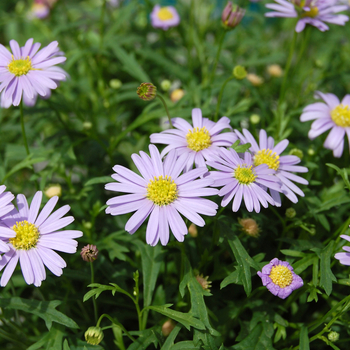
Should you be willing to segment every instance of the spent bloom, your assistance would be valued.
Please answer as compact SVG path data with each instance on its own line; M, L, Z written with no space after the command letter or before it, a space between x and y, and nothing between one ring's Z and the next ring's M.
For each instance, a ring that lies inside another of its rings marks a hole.
M39 51L40 43L33 43L33 39L28 39L24 47L19 47L18 43L14 40L10 41L11 52L7 48L0 44L0 92L4 90L4 99L11 102L13 105L18 106L23 95L24 99L29 101L35 99L38 94L44 97L48 95L51 89L57 89L57 81L66 80L66 74L59 70L54 66L65 61L66 57L60 55L57 50L58 42L54 41Z
M295 30L296 32L300 32L304 30L306 24L310 24L323 32L329 29L329 28L324 22L340 25L344 25L349 20L348 16L336 13L347 10L347 5L339 5L339 0L273 0L277 3L267 4L265 6L270 9L275 11L273 12L269 12L264 15L267 17L284 17L297 18L299 19L296 25Z
M229 1L224 9L222 13L222 22L225 29L228 30L234 29L241 21L244 16L245 12L245 10L236 5L231 2L233 1Z
M279 260L275 258L268 264L263 267L262 272L257 272L258 276L262 279L262 282L273 295L277 296L282 299L286 298L295 290L303 286L303 282L302 278L294 273L293 268L288 262Z
M345 250L345 252L340 252L335 254L335 258L343 265L345 265L350 266L350 247L348 246L343 246L343 250ZM340 237L350 242L350 236L346 235L341 235Z
M260 229L259 226L255 220L251 218L245 218L243 219L239 218L238 221L241 226L241 230L248 235L255 238L259 236Z
M282 191L294 204L299 200L295 194L295 193L303 197L304 193L293 182L307 185L308 181L292 173L293 172L299 172L303 173L308 172L308 168L301 166L297 166L296 164L300 163L300 159L294 155L287 155L281 156L281 153L285 150L289 143L287 139L283 140L275 145L274 139L270 136L268 137L265 130L261 129L259 135L259 145L255 140L251 133L247 130L243 128L243 134L236 130L235 131L240 140L244 144L249 143L252 145L249 149L252 153L254 165L266 164L271 169L275 170L274 176L280 180L282 184ZM281 200L279 192L272 189L269 190L275 202L276 206L281 206Z
M270 76L275 77L281 77L283 73L283 71L280 65L276 64L272 64L267 66L267 71Z
M53 210L58 200L58 197L53 197L48 201L39 214L39 210L42 198L42 191L37 191L29 207L25 196L21 194L17 196L17 205L18 209L14 208L12 211L2 218L0 225L0 238L2 243L6 243L8 250L2 257L0 264L0 270L4 269L0 282L1 287L6 286L19 260L24 278L27 284L33 284L38 287L42 281L46 279L45 265L54 275L59 276L62 274L62 268L66 267L66 262L53 250L56 250L67 253L75 253L77 248L77 243L74 239L82 236L82 232L74 230L60 230L75 220L72 216L62 218L70 209L69 205L66 205L52 213Z
M346 133L350 144L350 96L349 94L344 97L340 103L339 99L334 94L328 93L322 93L317 91L314 96L321 98L326 103L318 102L305 107L301 116L300 119L303 122L311 120L315 120L312 124L308 136L312 140L328 130L331 129L324 143L324 147L333 151L334 157L341 157L343 152L344 144L344 137Z
M92 262L96 260L98 256L99 251L96 246L96 245L89 244L85 246L84 246L81 251L80 254L83 260L87 262Z
M229 147L237 140L237 136L232 131L221 133L225 129L231 129L230 125L230 121L227 117L223 117L216 123L206 118L202 118L202 111L198 108L192 110L192 125L182 118L173 118L172 121L174 128L157 133L150 136L151 143L158 143L167 145L161 153L162 157L173 149L177 149L178 155L187 154L188 156L185 168L185 172L192 168L194 163L196 167L206 167L205 160L207 160L222 147Z
M155 28L159 28L164 30L168 30L170 27L174 27L178 25L180 22L180 18L175 8L176 7L170 6L162 7L159 5L155 5L150 15L151 21L152 26Z
M224 208L233 198L232 208L233 212L237 212L241 206L242 198L248 211L253 211L260 212L260 204L266 208L268 204L275 205L273 198L266 192L265 188L281 191L281 185L279 179L273 175L276 170L269 168L265 163L254 167L252 156L249 152L244 152L244 159L240 158L236 151L231 148L229 149L221 148L217 155L213 155L211 160L207 161L207 165L219 171L211 171L208 177L214 180L213 186L223 186L217 195L224 197L221 204Z
M260 86L264 83L264 79L261 77L253 73L248 73L246 77L248 81L250 81L251 84L255 86Z
M196 279L203 289L204 290L208 292L210 292L210 288L212 287L212 281L209 281L209 276L204 277L203 274L197 274L196 277Z
M216 215L217 204L200 196L207 196L216 195L218 190L206 187L211 185L213 181L209 179L196 179L208 172L206 167L199 167L181 175L189 157L186 153L178 157L176 150L171 150L163 162L158 150L154 145L149 145L150 156L141 151L139 155L133 153L132 158L141 176L122 166L116 165L113 169L116 173L111 177L118 182L106 184L105 188L112 191L121 192L130 194L114 197L107 201L106 214L119 215L136 211L126 223L125 230L131 234L135 233L149 215L149 219L146 231L146 242L154 247L160 241L163 246L169 242L169 227L177 240L182 242L188 230L184 221L180 214L198 226L204 226L205 222L198 214L202 214L212 216Z

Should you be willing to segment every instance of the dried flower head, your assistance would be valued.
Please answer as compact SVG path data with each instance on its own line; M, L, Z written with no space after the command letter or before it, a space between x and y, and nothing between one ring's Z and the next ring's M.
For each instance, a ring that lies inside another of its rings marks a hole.
M252 85L256 86L260 86L264 83L264 79L261 77L253 73L249 73L246 78L252 83Z
M250 218L240 219L239 217L238 221L239 223L242 227L242 231L246 233L248 235L252 237L258 237L259 235L260 229L257 223L254 219Z
M162 333L164 337L168 337L170 333L171 333L174 328L176 324L175 323L172 319L168 319L162 326Z
M89 327L87 331L85 333L85 340L86 340L88 344L95 345L97 345L103 340L104 336L102 329L99 327Z
M198 232L197 228L195 224L191 223L191 224L188 229L188 234L189 232L190 236L194 238L198 236Z
M143 83L138 87L137 92L138 96L143 100L145 101L149 101L153 100L156 96L157 90L156 86L151 83Z
M95 245L94 245L89 244L82 248L81 253L80 253L83 260L87 262L92 262L96 260L98 256L99 251Z
M183 97L185 94L184 90L182 89L176 89L174 90L173 90L170 96L171 101L175 103L176 102L183 98Z
M231 30L235 28L241 21L245 13L245 10L234 4L230 1L229 1L224 9L222 13L222 21L223 25L226 30Z
M211 281L208 281L209 276L203 277L203 274L199 274L201 275L196 275L196 278L199 283L204 290L208 292L210 292L210 290L212 283Z
M267 66L267 71L270 76L275 77L281 77L283 73L283 71L281 67L277 64L274 64Z
M46 197L51 198L55 196L56 196L60 197L62 194L62 190L61 185L57 184L53 185L51 185L44 191L44 195L45 193Z

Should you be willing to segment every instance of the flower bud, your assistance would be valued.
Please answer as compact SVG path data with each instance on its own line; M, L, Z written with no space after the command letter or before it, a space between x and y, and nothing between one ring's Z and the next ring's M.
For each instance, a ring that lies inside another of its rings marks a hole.
M294 155L301 159L303 158L303 154L304 155L302 150L295 148L293 149L289 152L289 155Z
M208 281L209 276L203 277L203 274L199 274L201 275L197 275L196 278L199 283L204 290L208 292L210 292L210 290L212 282L210 281Z
M57 184L55 185L51 185L44 191L44 195L45 193L46 197L51 198L55 196L56 196L60 197L62 194L62 190L61 185Z
M260 121L260 116L257 114L252 114L250 117L250 123L254 125L259 123Z
M188 234L189 232L190 236L194 238L198 236L198 231L196 225L192 223L189 227L188 230Z
M288 208L285 213L286 217L290 219L294 218L296 216L296 212L294 208Z
M255 86L259 86L263 84L264 83L264 79L261 77L255 74L251 73L249 73L246 78Z
M248 235L255 238L259 236L260 229L257 223L254 219L250 218L246 218L244 219L238 219L239 224L242 226L242 231L246 233Z
M223 25L226 30L231 30L235 28L241 21L245 13L245 10L236 5L233 5L231 1L229 1L224 9L222 13L222 21Z
M85 340L86 340L88 344L95 345L97 345L103 340L104 336L102 329L99 327L89 327L87 331L85 333Z
M267 71L270 76L275 77L281 77L283 73L282 68L277 64L273 64L268 66L267 67Z
M149 101L153 100L156 96L157 90L156 86L151 83L143 83L138 87L137 92L138 96L143 100L145 101Z
M163 91L168 91L170 89L171 85L171 81L166 79L161 82L161 87Z
M247 74L245 67L238 65L239 66L235 66L233 70L233 75L236 79L241 80L245 78L246 78Z
M163 325L161 330L164 337L170 336L169 335L172 331L174 329L175 325L174 321L170 319L168 319Z
M99 251L95 245L88 244L88 245L82 248L81 253L80 253L83 260L87 262L92 262L97 259Z
M109 84L111 88L116 90L118 89L122 86L122 82L118 79L111 79L109 83Z
M328 340L332 342L335 342L339 340L339 333L335 332L336 331L331 331L328 335Z
M86 130L86 131L91 129L93 125L91 122L87 121L86 120L83 124L83 129Z
M176 89L171 93L170 98L172 102L176 102L180 100L184 95L185 93L183 89Z

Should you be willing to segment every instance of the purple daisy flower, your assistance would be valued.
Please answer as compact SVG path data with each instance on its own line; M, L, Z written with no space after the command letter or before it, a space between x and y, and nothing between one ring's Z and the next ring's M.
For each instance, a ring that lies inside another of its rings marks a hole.
M178 25L180 22L180 18L175 8L176 7L170 6L162 7L159 5L155 5L150 15L151 21L152 26L155 28L159 28L164 30L168 30L170 27L174 27Z
M169 227L176 239L181 243L188 231L186 224L180 215L181 214L198 226L204 226L205 222L198 214L215 216L218 207L216 203L200 197L215 195L219 192L215 189L206 188L214 182L210 179L196 179L208 172L206 167L196 168L184 174L180 175L187 162L188 154L183 154L178 158L176 150L171 150L163 162L157 148L153 145L149 145L150 156L141 151L139 155L133 153L132 158L141 175L141 176L122 166L116 165L113 169L116 173L111 176L117 183L109 183L104 187L108 190L130 194L114 197L107 201L106 213L113 215L119 215L136 211L126 223L125 230L131 234L135 233L148 216L150 216L146 232L146 242L154 247L160 241L163 246L169 242Z
M53 250L69 253L75 253L77 249L77 242L73 239L83 236L82 231L72 230L59 231L59 230L73 222L74 218L70 216L62 218L70 210L70 206L66 205L51 214L58 200L57 196L51 198L46 204L39 215L38 215L43 193L39 190L35 195L29 208L25 195L21 194L17 196L17 204L18 210L15 208L0 220L0 237L3 243L7 244L8 250L2 257L0 264L0 271L4 269L0 282L1 287L6 286L19 260L23 275L27 284L33 284L38 287L46 277L45 265L54 275L59 276L62 274L62 268L66 267L66 262Z
M229 147L238 139L234 132L229 132L221 133L225 129L231 129L230 125L230 121L227 117L223 117L216 123L206 118L202 118L202 111L198 108L192 109L192 122L193 126L185 120L181 118L173 118L172 123L175 129L169 129L157 134L151 134L150 139L151 143L168 144L161 153L162 157L172 149L176 149L179 155L185 154L189 155L185 168L185 172L193 168L193 163L197 167L206 167L205 161L210 159L211 155L216 153L222 147Z
M275 258L268 264L263 267L262 272L257 272L258 276L262 279L262 282L273 295L277 296L282 299L286 298L295 290L303 286L303 282L302 278L294 273L293 268L288 262L279 260Z
M66 80L66 75L59 71L52 69L52 66L64 62L67 58L57 54L58 41L55 41L39 51L40 43L33 44L33 39L29 39L21 49L15 40L10 40L10 46L13 54L0 44L0 92L4 90L4 96L5 100L11 100L13 105L18 106L21 100L22 94L29 100L33 99L38 94L44 97L47 96L49 90L57 87L56 81Z
M207 161L207 164L220 171L211 171L208 177L214 180L213 186L223 186L217 195L224 196L221 204L224 208L233 198L232 208L233 212L237 212L241 206L242 198L244 199L245 205L248 211L253 211L260 212L260 204L266 208L268 204L275 205L273 198L266 192L265 188L281 191L281 185L279 179L270 175L275 174L275 170L269 168L265 163L255 167L254 166L251 154L247 152L244 153L244 159L240 158L236 151L231 148L229 149L221 148L217 155L213 155L212 160Z
M342 248L347 252L342 252L336 253L334 257L339 260L340 263L347 266L350 266L350 247L348 246L343 246ZM346 235L341 235L340 237L350 242L350 236Z
M350 94L346 95L340 103L339 99L334 94L328 93L323 93L316 91L315 96L323 99L326 103L318 102L305 107L301 116L300 119L303 122L315 119L308 134L309 138L312 140L326 131L331 129L324 143L324 147L333 151L334 157L341 157L344 146L344 137L346 133L350 144Z
M317 28L321 31L327 31L329 28L324 22L340 25L344 25L349 20L348 16L336 13L347 10L347 5L339 5L338 0L284 0L273 0L278 4L265 4L266 7L275 11L276 12L269 12L264 15L267 17L285 17L300 18L294 30L297 32L301 32L305 27L307 23Z
M295 193L303 197L304 195L300 188L295 185L293 181L301 184L308 185L308 181L290 172L299 172L303 173L308 172L308 168L301 166L297 166L296 164L300 163L300 158L294 155L288 155L280 156L289 144L289 140L285 139L275 145L275 141L271 136L267 137L266 131L262 129L259 134L259 145L255 140L251 133L247 130L243 129L243 136L239 131L235 130L236 133L243 144L250 143L251 147L248 149L252 152L254 165L267 164L270 169L274 169L276 171L274 175L281 181L282 185L281 190L293 203L297 203L298 199ZM270 189L271 195L275 202L275 206L281 206L281 198L279 192L272 189Z

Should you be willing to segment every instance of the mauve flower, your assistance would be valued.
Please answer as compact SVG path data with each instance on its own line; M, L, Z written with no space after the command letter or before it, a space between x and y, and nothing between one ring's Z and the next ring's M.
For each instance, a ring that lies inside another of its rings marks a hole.
M307 23L317 28L321 31L327 31L329 28L324 22L340 25L344 25L349 20L348 16L336 13L347 10L347 6L339 4L338 0L273 0L278 4L265 4L266 7L275 11L276 12L269 12L264 15L267 17L286 17L299 18L299 19L295 28L296 32L301 32L305 27Z
M346 252L342 252L336 253L334 257L339 260L340 263L344 265L350 266L350 247L348 246L342 246L343 250L347 251ZM350 242L350 236L346 235L341 235L340 237Z
M62 268L66 267L66 262L53 250L56 250L67 253L75 253L77 249L77 242L73 239L83 236L82 231L72 230L67 230L61 231L61 229L73 222L74 218L70 216L62 218L70 209L69 205L66 205L51 214L58 200L58 197L52 197L46 204L38 216L43 193L39 190L35 195L29 208L25 195L21 194L17 196L17 204L18 210L15 208L0 220L0 238L2 243L7 245L8 250L2 257L0 264L0 271L4 269L0 283L2 287L6 286L13 273L16 266L19 260L23 276L27 284L33 284L38 287L46 277L45 266L56 276L62 275Z
M178 155L187 154L189 155L184 171L185 172L193 168L193 163L197 167L206 167L205 161L210 159L211 155L216 154L221 147L229 147L237 140L237 136L231 130L230 121L227 117L223 117L216 123L207 118L203 118L201 110L195 107L192 111L192 125L182 118L172 118L173 129L165 130L160 133L152 134L150 138L151 143L158 143L167 145L161 153L162 157L168 153L171 149L177 149ZM230 129L230 132L221 132L226 129Z
M15 40L10 40L10 46L13 54L0 44L0 92L4 90L3 97L6 101L10 100L13 105L18 106L21 100L22 96L28 101L34 100L37 94L44 97L48 95L51 89L55 89L57 85L56 81L66 80L66 76L61 69L53 66L60 63L64 62L66 58L57 53L58 42L55 41L39 51L40 43L33 44L33 39L29 39L26 43L24 47L20 48L18 44Z
M258 276L262 279L262 282L273 295L277 296L282 299L286 298L295 290L303 286L303 282L302 278L294 273L293 268L288 262L279 260L275 258L268 264L263 267L262 272L257 272Z
M251 147L248 149L252 152L254 166L267 163L268 167L275 170L274 176L280 180L282 184L281 190L286 196L290 200L294 203L298 203L298 199L295 193L303 197L305 197L303 191L292 182L296 182L304 185L308 185L308 181L303 178L292 173L293 172L298 172L305 173L309 171L306 167L295 165L300 163L300 158L294 155L280 155L285 150L289 143L289 142L286 138L275 145L274 139L270 136L268 137L265 130L261 129L259 135L259 145L252 135L247 129L243 129L243 135L237 130L235 130L238 137L243 144L250 143ZM276 206L281 206L281 198L279 192L272 189L270 189L271 195L275 202Z
M168 30L170 27L174 27L178 25L180 22L180 18L175 8L176 7L170 6L162 7L159 5L155 5L150 15L151 21L152 26L155 28L159 28L164 30Z
M112 168L116 173L111 177L118 182L106 184L105 189L113 191L131 194L114 197L107 201L106 214L118 215L135 212L126 224L125 230L131 234L135 233L144 221L149 217L146 233L146 242L154 247L160 241L163 246L169 242L169 226L176 239L181 243L188 231L186 224L179 213L198 226L204 226L205 222L198 214L215 216L218 207L216 203L200 197L205 196L217 195L218 190L206 187L214 182L210 179L196 179L208 172L207 167L200 167L180 175L187 163L188 154L182 154L179 158L175 149L171 150L163 162L157 148L153 145L149 145L150 156L141 151L139 155L133 153L132 158L141 175L141 176L122 166L117 165Z
M234 4L230 1L229 1L224 9L222 13L222 22L224 27L228 30L234 29L241 21L244 16L245 12L245 10Z
M317 91L314 96L317 97L322 98L325 103L319 102L309 105L305 107L301 116L300 119L303 122L315 119L308 134L309 138L312 140L328 130L331 129L324 143L324 147L333 151L334 157L341 157L343 152L344 144L344 137L346 133L350 144L350 94L346 95L340 103L338 97L330 93L324 93Z

